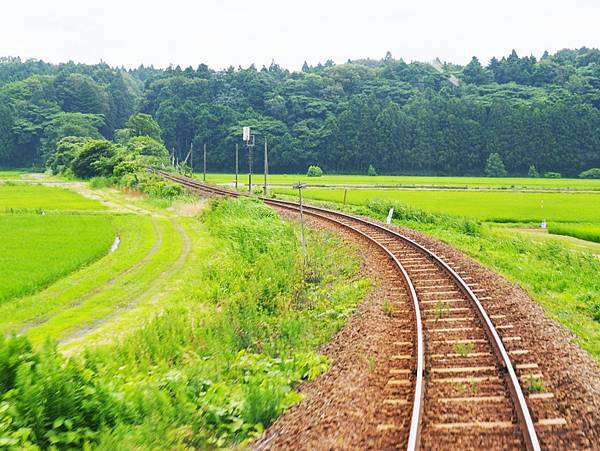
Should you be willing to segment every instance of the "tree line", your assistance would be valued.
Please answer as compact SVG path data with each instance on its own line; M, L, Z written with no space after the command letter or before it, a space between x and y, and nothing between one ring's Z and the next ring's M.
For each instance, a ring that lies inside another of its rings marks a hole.
M251 125L258 143L268 142L271 172L305 172L309 165L317 165L330 173L366 173L370 165L380 174L484 175L491 154L498 155L508 175L527 175L534 166L537 173L556 172L568 177L600 165L600 50L583 48L576 50L562 50L552 55L518 57L516 52L483 65L475 56L466 67L447 63L436 69L430 64L397 60L390 54L379 60L358 60L336 65L331 61L314 66L304 65L301 71L291 72L274 63L267 67L231 68L215 71L202 64L195 69L175 67L164 69L140 66L136 69L112 68L105 64L85 65L72 63L55 65L33 60L22 61L17 58L0 58L0 166L43 165L56 151L58 141L67 136L114 139L116 131L126 128L127 119L137 111L152 116L160 126L162 140L174 159L184 160L191 146L198 150L207 145L209 171L233 171L235 144L241 144L241 127ZM195 158L196 170L201 169L201 158ZM256 161L259 166L262 152L256 152Z

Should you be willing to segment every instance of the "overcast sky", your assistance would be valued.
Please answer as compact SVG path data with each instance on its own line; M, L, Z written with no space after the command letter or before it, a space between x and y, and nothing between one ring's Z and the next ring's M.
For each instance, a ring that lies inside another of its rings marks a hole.
M389 49L397 59L430 61L437 57L444 61L466 64L474 54L485 63L493 56L507 55L514 47L520 55L541 55L544 50L552 52L562 48L600 47L600 0L508 0L498 1L472 0L386 0L343 1L313 0L286 1L282 0L94 0L7 0L2 2L0 21L0 56L19 56L23 58L37 58L54 63L69 61L96 63L102 60L114 66L134 67L141 64L165 67L170 64L195 67L202 62L217 69L229 66L268 65L272 60L289 69L299 69L305 59L312 65L331 59L337 62L361 58L382 58Z

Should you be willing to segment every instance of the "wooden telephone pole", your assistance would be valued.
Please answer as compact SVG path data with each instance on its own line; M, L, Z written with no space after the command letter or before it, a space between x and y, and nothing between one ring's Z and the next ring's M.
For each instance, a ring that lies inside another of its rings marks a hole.
M206 163L207 157L206 148L206 144L204 144L203 163L203 181L206 181Z
M267 140L265 137L264 152L264 194L266 197L267 193L267 188L268 182L267 184L268 172L268 153Z
M238 183L239 163L239 144L236 143L235 160L235 186L236 192L238 189Z

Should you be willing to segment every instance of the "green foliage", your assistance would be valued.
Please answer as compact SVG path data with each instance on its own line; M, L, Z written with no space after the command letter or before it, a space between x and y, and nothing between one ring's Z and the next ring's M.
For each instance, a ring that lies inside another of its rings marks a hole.
M529 391L535 393L539 392L543 392L545 388L545 385L543 379L536 377L530 375L527 380L527 386Z
M587 170L580 173L579 176L580 178L595 179L600 179L600 168L592 168Z
M528 172L528 177L533 178L537 178L540 176L535 165L530 165Z
M62 447L81 447L95 439L101 427L109 427L115 424L119 418L127 412L125 405L116 394L111 392L107 382L95 379L93 370L71 358L67 360L58 353L54 344L48 343L40 352L33 352L26 339L14 336L8 338L0 337L0 368L3 374L1 392L4 403L4 413L10 415L10 428L17 432L26 430L28 440L44 448L51 446Z
M465 234L475 236L479 234L481 229L481 225L479 221L472 218L462 217L456 217L448 215L432 213L426 210L415 208L392 200L384 199L374 199L367 202L367 206L370 211L381 216L386 216L391 208L394 208L393 218L408 221L414 221L425 224L443 224Z
M486 165L485 172L488 177L504 177L508 175L501 157L498 153L491 153L488 157L486 161Z
M589 167L599 167L600 136L595 132L600 122L600 96L597 49L583 49L563 50L538 60L532 56L519 57L516 52L492 60L485 66L475 57L465 66L444 64L438 73L431 65L417 62L407 63L389 56L380 60L359 60L337 65L330 62L292 73L275 64L258 71L255 67L216 71L206 67L157 69L145 67L127 71L100 64L91 66L73 64L53 65L38 61L22 61L17 58L2 58L0 68L0 164L21 165L40 164L52 151L52 141L65 135L52 136L50 122L60 114L94 115L105 119L98 133L123 145L133 136L149 136L159 141L161 136L180 162L184 160L192 143L197 150L207 143L210 169L224 171L232 169L233 148L240 140L241 125L251 125L259 142L269 142L271 172L303 172L312 163L331 173L366 173L371 163L388 173L437 174L453 175L484 174L488 153L498 153L509 174L526 175L532 160L541 168L558 171L567 176L575 176ZM135 103L141 113L126 123ZM90 132L78 127L77 135ZM452 82L461 78L460 87ZM247 162L242 158L242 171Z
M127 127L130 129L133 136L146 136L160 142L161 140L161 131L160 127L153 117L147 114L141 113L136 113L130 117L127 122Z
M367 172L367 175L370 176L376 176L378 175L377 172L373 166L374 165L369 165Z
M545 178L553 178L555 179L560 178L562 177L560 173L556 172L551 172L551 171L549 172L545 172L544 175Z
M388 316L392 316L393 312L393 308L392 305L389 300L386 299L383 304L383 310L387 317Z
M75 176L83 178L89 178L95 176L111 175L115 162L116 150L114 146L110 141L102 140L90 140L85 143L74 158L71 164L72 171Z
M56 151L50 155L46 163L47 166L53 174L68 173L71 169L72 164L74 159L81 151L84 145L89 140L85 138L73 136L69 136L61 139L56 145Z
M130 187L134 187L138 189L142 192L152 196L160 198L173 199L183 194L184 192L182 185L170 182L156 175L145 172L139 172L132 178L124 177L121 182L121 183Z
M319 166L312 165L308 168L306 176L307 175L309 177L320 177L323 175L323 171L322 170Z
M168 151L162 142L148 136L135 136L128 140L126 145L131 154L138 156L144 156L155 157L159 161L168 161L169 153Z
M468 357L470 355L474 348L474 343L472 342L458 342L452 345L455 352L464 358Z

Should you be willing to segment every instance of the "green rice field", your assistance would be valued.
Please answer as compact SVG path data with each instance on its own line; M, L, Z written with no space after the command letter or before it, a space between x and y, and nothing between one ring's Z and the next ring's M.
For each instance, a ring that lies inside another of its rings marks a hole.
M65 188L31 184L19 183L0 183L0 211L13 210L104 210L105 208L101 203L88 199L72 191Z
M548 228L549 233L559 235L571 236L580 239L600 243L600 224L551 224Z
M0 268L0 303L40 290L58 279L106 254L115 238L115 230L109 218L96 215L61 215L5 214L0 216Z
M270 184L293 184L299 181L309 184L319 185L328 184L351 185L389 185L420 186L429 186L483 189L541 189L586 190L600 191L600 180L590 179L561 179L527 178L459 177L427 176L377 176L355 175L325 175L321 177L308 177L304 174L274 174L269 176L268 180ZM213 183L232 183L235 178L235 174L207 174L207 181ZM255 174L252 181L258 185L263 185L263 174ZM247 174L239 174L239 183L248 183L248 178ZM196 178L202 179L203 174L195 174Z
M555 222L572 222L600 223L600 194L590 193L521 192L505 191L475 191L374 189L348 189L346 195L346 203L352 205L365 205L375 199L383 199L397 202L437 213L444 213L452 215L473 217L484 221L507 222L539 222L543 219ZM343 203L344 189L315 189L304 189L303 194L306 199ZM272 190L279 193L297 196L297 190L282 188Z

